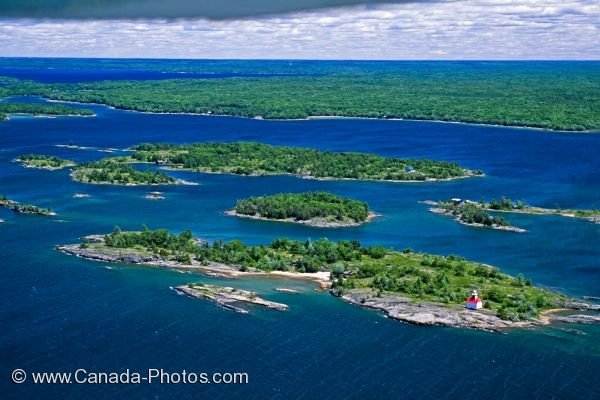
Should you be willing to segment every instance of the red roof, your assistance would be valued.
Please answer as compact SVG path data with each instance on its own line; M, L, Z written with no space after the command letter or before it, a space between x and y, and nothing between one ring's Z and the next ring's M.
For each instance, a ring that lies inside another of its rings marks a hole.
M481 300L480 298L471 296L467 299L466 300L467 303L471 303L476 304L479 302L481 302Z

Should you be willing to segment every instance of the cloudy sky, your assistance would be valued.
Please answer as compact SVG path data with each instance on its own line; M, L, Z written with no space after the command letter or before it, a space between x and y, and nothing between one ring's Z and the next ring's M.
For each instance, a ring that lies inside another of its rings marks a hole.
M117 4L148 2L158 5L181 3L181 8L142 7L132 4L119 8L84 8L30 7L31 0L0 0L9 4L0 14L0 56L130 57L183 58L273 58L318 59L600 59L600 1L576 0L465 0L453 0L410 2L394 2L383 4L362 4L358 1L331 1L315 6L308 0L306 7L280 7L290 2L277 1L278 8L245 9L238 0L221 0L221 4L231 3L229 9L191 6L190 0L163 1L151 0L103 1ZM41 0L42 3L66 3L62 0ZM343 3L343 7L318 8Z

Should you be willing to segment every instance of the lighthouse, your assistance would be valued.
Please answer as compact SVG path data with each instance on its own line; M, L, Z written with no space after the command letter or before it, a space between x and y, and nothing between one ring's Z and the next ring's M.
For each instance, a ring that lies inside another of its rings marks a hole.
M474 310L481 309L483 306L481 299L480 299L476 290L473 290L470 297L466 299L466 308Z

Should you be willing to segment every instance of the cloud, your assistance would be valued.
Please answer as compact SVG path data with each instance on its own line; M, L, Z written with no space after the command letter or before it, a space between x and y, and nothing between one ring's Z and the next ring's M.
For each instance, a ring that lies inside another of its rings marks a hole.
M209 19L111 20L46 20L22 19L0 20L0 54L7 56L129 57L172 58L268 58L293 59L600 59L600 3L586 0L545 0L543 5L536 0L466 0L420 3L369 5L308 11L249 19L213 20Z
M429 0L276 0L123 0L1 0L0 17L21 18L95 19L135 19L162 18L166 19L181 18L232 19L274 14L278 14L326 8L373 3L397 3L422 2Z

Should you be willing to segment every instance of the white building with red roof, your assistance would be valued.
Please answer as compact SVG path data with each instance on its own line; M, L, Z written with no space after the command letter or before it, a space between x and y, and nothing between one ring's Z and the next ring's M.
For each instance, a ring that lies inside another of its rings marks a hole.
M483 307L482 300L480 299L476 290L473 290L471 295L470 297L466 299L466 308L475 310L480 309Z

